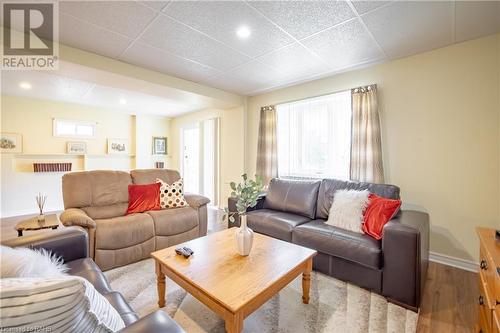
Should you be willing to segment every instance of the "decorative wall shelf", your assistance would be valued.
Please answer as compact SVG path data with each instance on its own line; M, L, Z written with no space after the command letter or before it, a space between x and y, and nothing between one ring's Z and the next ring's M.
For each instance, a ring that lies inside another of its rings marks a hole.
M83 171L110 168L117 169L133 169L135 165L135 160L136 156L132 154L78 154L56 153L21 153L19 154L1 154L2 159L6 158L10 160L12 164L12 169L18 172L41 172L33 170L35 164L59 164L68 163L72 165L69 170L60 169L60 171L49 171L53 172Z
M9 154L16 158L23 158L34 159L38 158L42 159L55 158L135 158L135 155L127 154L75 154L57 153L53 154L47 153L48 154L38 153L25 153L21 154Z

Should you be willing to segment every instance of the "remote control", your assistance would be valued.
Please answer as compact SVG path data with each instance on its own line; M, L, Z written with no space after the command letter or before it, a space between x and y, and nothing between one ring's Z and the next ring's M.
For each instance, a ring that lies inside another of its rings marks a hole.
M175 251L178 255L181 255L185 257L185 258L189 258L191 256L191 252L186 251L184 248L176 248Z
M190 255L194 254L194 251L187 247L183 247L183 248L185 251L190 253Z

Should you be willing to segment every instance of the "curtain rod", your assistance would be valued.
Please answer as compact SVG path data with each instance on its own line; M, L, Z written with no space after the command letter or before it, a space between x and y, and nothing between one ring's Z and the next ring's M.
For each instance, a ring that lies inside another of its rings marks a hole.
M343 92L361 88L362 87L358 87L356 88L350 88L322 94L312 96L299 99L286 101L274 104L276 106L281 104L285 104L292 103L305 100L305 99L309 99L321 97L329 95ZM373 86L377 87L377 84L373 84L364 86L365 87L369 86Z

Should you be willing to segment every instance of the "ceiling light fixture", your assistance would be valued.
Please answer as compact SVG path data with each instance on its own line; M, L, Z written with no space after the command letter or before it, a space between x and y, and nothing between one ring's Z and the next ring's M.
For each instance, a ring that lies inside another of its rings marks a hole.
M246 26L240 26L237 30L236 32L237 36L241 39L245 39L249 37L251 33L250 29Z
M19 87L23 89L27 90L31 89L32 86L31 85L29 82L21 82L20 84L19 82Z
M127 104L127 101L123 98L122 97L119 101L119 103L123 105Z

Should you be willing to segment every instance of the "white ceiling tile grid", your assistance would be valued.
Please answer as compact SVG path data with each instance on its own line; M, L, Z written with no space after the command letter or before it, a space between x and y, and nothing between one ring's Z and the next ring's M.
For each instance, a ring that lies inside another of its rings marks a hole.
M454 29L454 2L450 1L400 1L362 15L362 19L375 38L388 56L393 59L402 57L430 50L453 43Z
M175 1L163 11L168 15L176 19L197 30L202 32L251 57L255 57L289 44L293 43L293 39L272 24L266 19L257 13L243 2L231 1L203 1L199 2L191 1ZM246 39L243 40L237 37L236 31L243 26L248 27L252 34Z
M500 31L500 1L60 1L60 40L64 44L185 79L209 85L241 94L262 92L332 73L415 54ZM236 31L243 26L249 28L250 34L246 39L238 38Z
M308 48L313 51L326 61L335 69L340 69L350 65L355 65L369 61L377 61L384 57L378 46L373 40L360 21L356 18L347 22L324 31L309 38L302 40L302 43Z
M284 30L297 39L301 39L355 17L355 15L346 1L252 1L247 4L257 9L261 13L274 22Z

